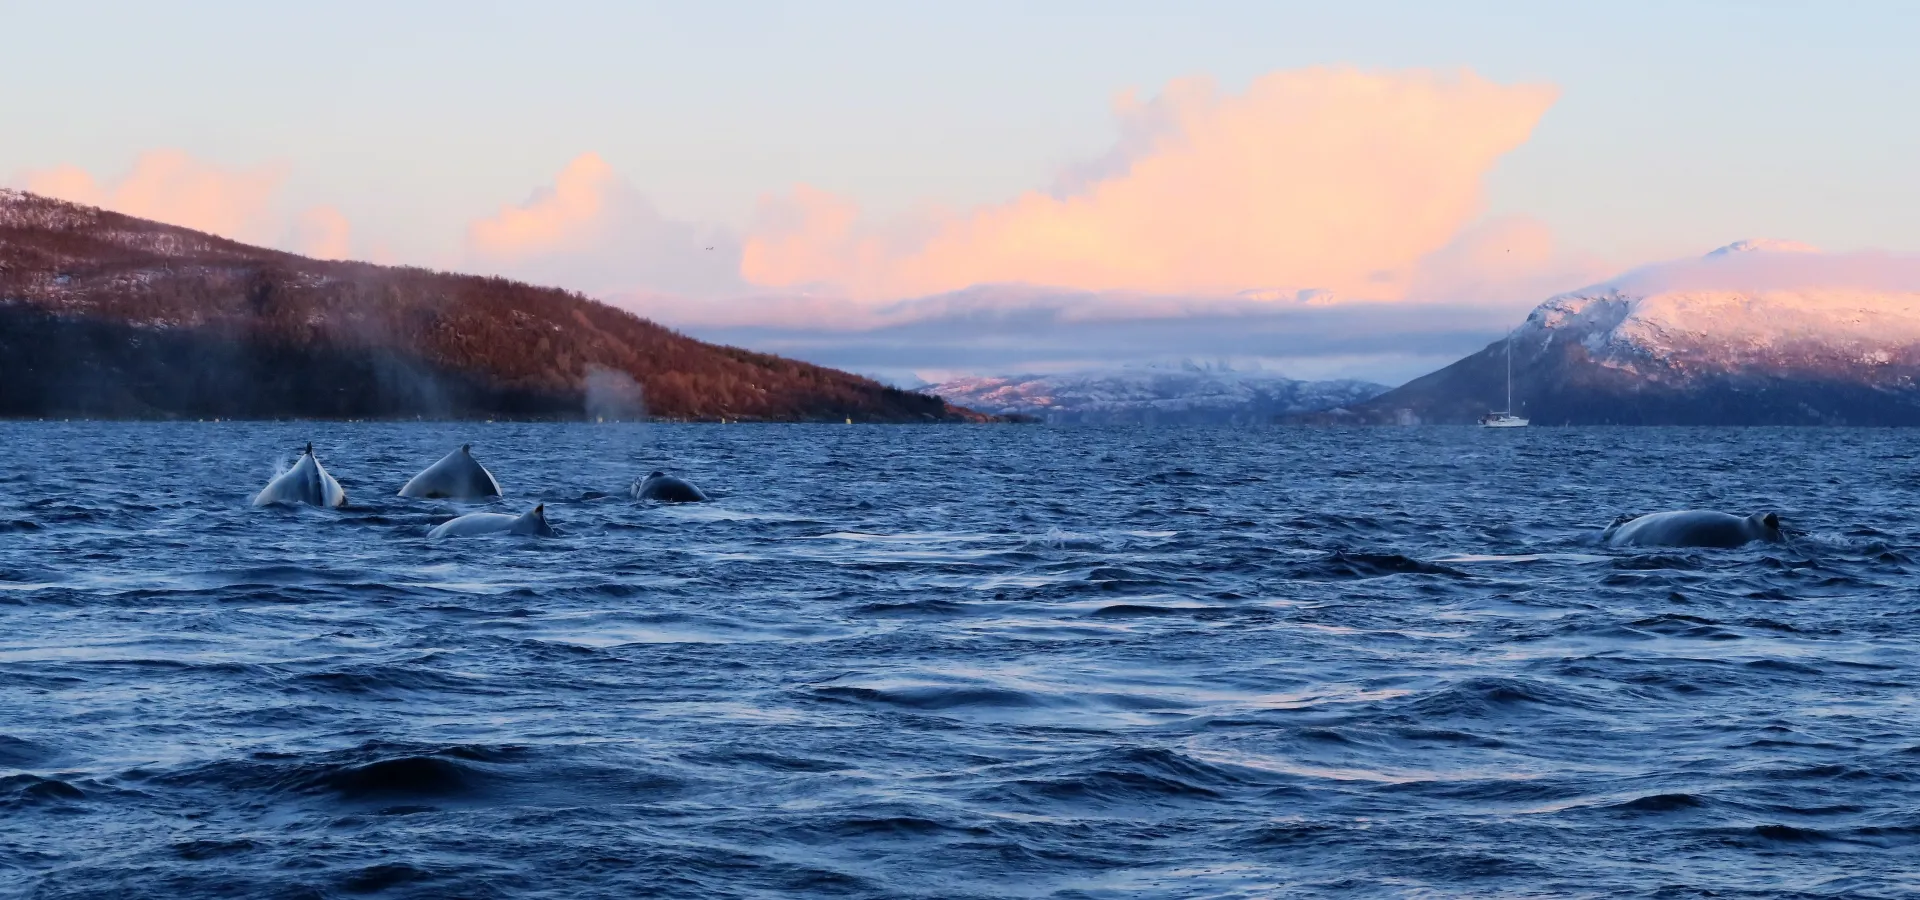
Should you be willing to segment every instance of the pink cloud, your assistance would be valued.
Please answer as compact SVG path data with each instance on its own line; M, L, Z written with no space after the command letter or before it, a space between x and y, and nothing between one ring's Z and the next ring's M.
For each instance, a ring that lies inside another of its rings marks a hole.
M1355 298L1395 300L1407 297L1422 259L1443 248L1482 210L1482 179L1498 158L1523 142L1557 95L1554 87L1497 85L1473 74L1369 73L1342 68L1268 73L1240 94L1224 94L1206 79L1180 79L1151 101L1124 94L1115 104L1123 138L1108 157L1068 173L1054 193L1036 192L935 223L872 224L851 201L803 186L784 196L766 198L743 249L741 275L754 284L772 287L816 286L866 300L929 295L984 283L1017 282L1086 290L1222 295L1250 289L1317 289Z
M734 293L742 286L736 273L739 252L737 239L724 229L673 220L661 215L646 197L597 154L589 152L576 157L557 174L552 185L537 189L525 203L503 205L495 215L469 223L464 245L469 267L601 294L625 291L664 291L690 297Z
M502 260L514 260L562 249L591 235L601 220L608 204L606 195L620 186L620 179L598 154L587 152L572 160L556 177L554 186L537 191L529 201L520 205L504 205L493 218L477 220L469 225L467 243L472 250Z
M140 153L130 170L116 179L102 179L79 167L66 165L26 172L13 179L21 187L34 193L201 231L249 243L271 246L319 258L344 259L351 254L351 226L345 216L333 206L314 206L288 219L276 201L286 173L285 166L271 164L248 168L230 168L196 158L176 149L157 149Z
M143 152L125 175L108 183L71 164L25 174L19 181L27 191L245 241L261 242L275 238L271 209L272 201L285 176L282 167L268 166L251 169L229 169L194 158L179 150L161 149Z
M351 258L352 253L351 226L345 216L336 208L322 205L307 209L295 219L286 243L287 247L297 253L314 258L338 260Z

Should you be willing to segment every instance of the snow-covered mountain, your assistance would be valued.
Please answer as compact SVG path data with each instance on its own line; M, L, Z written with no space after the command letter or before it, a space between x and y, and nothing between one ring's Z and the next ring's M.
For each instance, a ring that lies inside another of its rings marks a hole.
M1387 390L1381 385L1349 380L1307 382L1291 379L1271 371L1184 362L1176 365L1129 367L1053 374L962 378L922 389L955 404L1000 415L1027 415L1058 424L1240 424L1269 422L1278 416L1328 409L1359 402Z
M1644 267L1609 281L1550 298L1505 339L1456 363L1351 409L1355 417L1368 421L1466 422L1505 404L1507 354L1511 348L1515 405L1539 424L1615 422L1725 424L1920 424L1920 258L1875 254L1824 254L1804 245L1775 241L1741 241L1695 259Z
M1548 342L1578 337L1589 353L1604 364L1646 367L1650 377L1695 377L1713 371L1821 369L1831 371L1888 365L1894 357L1920 346L1920 266L1911 285L1886 284L1883 275L1898 275L1883 257L1862 264L1880 263L1878 272L1854 272L1832 265L1829 258L1803 245L1772 241L1744 241L1718 249L1693 265L1655 267L1551 299L1537 308L1516 335Z

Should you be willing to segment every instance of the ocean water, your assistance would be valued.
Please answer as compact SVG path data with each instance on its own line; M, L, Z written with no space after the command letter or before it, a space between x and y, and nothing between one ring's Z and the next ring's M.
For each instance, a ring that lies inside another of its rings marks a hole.
M280 423L0 424L0 897L624 897L1911 896L1920 892L1920 434L1900 430L1408 429L1376 430ZM561 537L427 541L429 528L467 506L394 497L407 477L465 441L510 495L488 507L516 513L542 500ZM1727 551L1614 551L1593 540L1615 515L1687 507L1779 511L1794 541ZM351 500L340 510L249 507L249 498L310 439ZM717 499L679 508L633 503L625 487L654 467L688 476Z

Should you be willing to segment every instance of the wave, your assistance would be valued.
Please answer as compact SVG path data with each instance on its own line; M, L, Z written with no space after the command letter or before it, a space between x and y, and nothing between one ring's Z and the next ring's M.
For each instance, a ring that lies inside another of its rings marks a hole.
M60 754L54 749L44 744L27 739L0 734L0 768L23 769L34 768L56 760Z
M916 601L884 603L864 603L854 607L852 611L857 614L880 617L921 618L946 618L968 614L973 605L936 598Z
M1709 802L1703 798L1689 793L1663 793L1644 796L1612 805L1606 809L1623 813L1642 815L1659 815L1704 809L1710 806Z
M460 694L481 695L502 693L482 679L450 673L417 663L413 664L365 664L330 670L299 673L286 677L282 683L291 691L387 696Z
M1444 565L1432 563L1393 553L1373 553L1336 550L1324 557L1293 567L1292 577L1307 579L1373 578L1404 574L1438 575L1456 578L1467 577L1465 573Z
M1082 807L1115 808L1206 803L1223 799L1231 792L1261 785L1230 770L1163 748L1126 747L1095 753L1079 759L1049 765L1061 771L1041 777L1011 778L983 791L998 801L1039 808Z
M342 763L304 766L286 776L284 784L292 790L330 792L348 800L381 799L443 800L485 796L508 781L488 764L512 761L514 754L478 748L456 747L429 754L391 756L363 763Z
M1920 481L1883 456L1913 451L1904 433L1547 429L1519 436L1433 428L1350 431L649 426L646 430L503 422L0 425L0 829L18 850L0 868L0 894L212 896L223 884L284 896L888 896L1645 895L1696 892L1901 896L1920 845L1920 755L1908 695L1918 682ZM573 538L527 545L429 547L413 534L446 510L385 495L420 466L471 440L516 505L546 497ZM1707 506L1795 510L1796 544L1725 551L1605 551L1590 542L1603 511ZM245 505L260 460L318 440L357 508L258 512ZM636 474L667 464L728 482L729 493L699 511L640 508L621 493Z
M995 709L1033 709L1062 704L1036 693L1002 688L974 686L928 686L885 689L851 686L830 686L815 688L811 693L818 698L928 711L943 711L957 708L980 707Z
M1428 720L1456 718L1465 719L1529 718L1548 713L1585 713L1599 711L1605 707L1580 692L1532 678L1479 676L1418 696L1406 705L1408 712Z
M82 800L86 798L86 793L68 781L56 778L50 778L27 774L0 776L0 808L37 805Z

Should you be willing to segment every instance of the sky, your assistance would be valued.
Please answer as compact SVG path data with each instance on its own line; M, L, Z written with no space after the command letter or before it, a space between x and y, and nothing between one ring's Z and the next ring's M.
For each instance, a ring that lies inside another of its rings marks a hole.
M992 3L416 3L248 4L24 4L5 13L15 39L0 59L0 182L306 253L502 274L574 288L698 334L907 381L970 372L1040 371L1180 357L1248 358L1306 376L1410 377L1492 340L1543 298L1648 262L1694 255L1743 238L1786 238L1836 252L1920 253L1920 81L1920 6L1906 3Z

